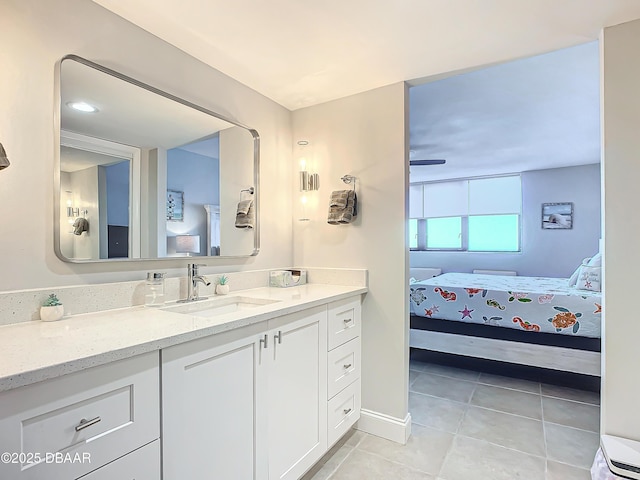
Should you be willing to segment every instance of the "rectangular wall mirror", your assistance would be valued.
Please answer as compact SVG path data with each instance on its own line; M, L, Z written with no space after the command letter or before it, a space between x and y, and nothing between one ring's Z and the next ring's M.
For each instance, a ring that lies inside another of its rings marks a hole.
M80 57L68 55L59 64L60 94L60 148L58 158L59 180L55 189L54 239L56 254L65 261L86 262L155 259L173 259L181 257L235 257L256 255L259 248L258 202L259 138L257 132L211 111Z

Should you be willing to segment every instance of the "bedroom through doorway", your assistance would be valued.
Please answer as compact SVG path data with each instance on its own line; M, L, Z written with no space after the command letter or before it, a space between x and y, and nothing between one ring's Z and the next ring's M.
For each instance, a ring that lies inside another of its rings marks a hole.
M470 468L468 456L499 458L514 457L507 464L515 476L523 466L543 463L547 478L586 478L599 443L600 365L602 298L600 290L601 270L600 78L598 41L425 82L413 82L410 92L410 212L408 221L410 237L410 350L409 407L415 435L445 434L449 447L436 475L458 468Z

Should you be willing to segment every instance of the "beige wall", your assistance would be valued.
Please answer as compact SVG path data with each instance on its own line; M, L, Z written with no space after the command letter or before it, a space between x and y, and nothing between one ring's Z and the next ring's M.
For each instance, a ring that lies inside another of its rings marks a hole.
M405 226L405 215L408 187L408 173L405 152L407 122L405 105L407 96L405 85L400 83L293 112L294 145L301 138L310 142L304 151L312 170L320 173L320 192L310 193L307 210L308 222L294 221L294 261L297 266L363 268L369 269L369 291L364 300L362 345L363 359L363 408L401 419L407 416L408 328L406 267L408 260ZM346 174L357 176L356 187L360 212L355 223L347 226L337 226L326 223L330 191L350 188L339 179ZM294 187L294 217L299 217L299 191ZM298 169L299 148L294 148L294 170Z
M0 236L0 291L52 286L143 279L146 271L161 269L173 275L183 275L185 261L160 262L139 262L134 264L78 265L64 263L55 256L53 248L54 100L57 90L54 85L54 66L62 56L73 53L97 62L211 109L256 129L261 135L262 210L269 213L262 225L262 248L260 256L238 260L205 261L217 267L203 270L207 273L281 267L292 263L290 188L291 182L291 142L290 112L277 104L87 0L3 0L0 4L0 30L2 34L0 89L0 139L10 157L11 167L0 173L0 203L3 207Z
M637 408L640 403L640 387L637 381L640 362L640 321L637 312L638 269L640 265L640 251L638 239L640 235L640 217L637 213L637 206L640 200L640 192L638 188L640 140L640 52L640 20L604 29L602 46L603 56L603 123L604 133L603 180L605 264L603 349L602 432L640 441L640 417Z

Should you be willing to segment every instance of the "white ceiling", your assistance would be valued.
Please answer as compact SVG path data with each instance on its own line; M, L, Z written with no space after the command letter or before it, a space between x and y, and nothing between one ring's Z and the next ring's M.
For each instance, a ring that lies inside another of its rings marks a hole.
M411 159L447 159L446 165L410 167L410 182L521 172L532 170L598 163L600 157L599 42L591 42L587 44L493 66L412 87L410 91L410 131Z
M529 56L595 40L602 27L640 18L640 0L326 0L319 2L295 0L93 0L105 7L292 110L361 92L393 83Z

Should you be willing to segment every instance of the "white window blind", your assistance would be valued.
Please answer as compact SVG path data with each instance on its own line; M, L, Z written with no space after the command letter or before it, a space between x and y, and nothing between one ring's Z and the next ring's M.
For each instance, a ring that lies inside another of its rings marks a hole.
M469 215L508 214L519 214L521 210L522 197L521 192L521 181L519 176L506 176L503 177L476 179L469 180Z
M429 218L497 214L520 214L522 199L520 175L510 176L441 182L418 185L410 185L410 218Z
M462 216L467 215L468 207L468 181L458 181L424 184L424 217L428 218L447 217Z

